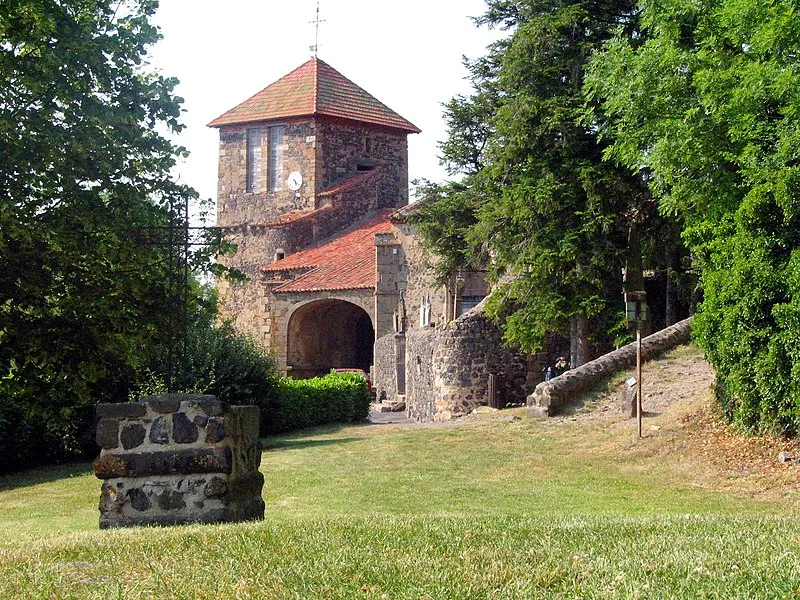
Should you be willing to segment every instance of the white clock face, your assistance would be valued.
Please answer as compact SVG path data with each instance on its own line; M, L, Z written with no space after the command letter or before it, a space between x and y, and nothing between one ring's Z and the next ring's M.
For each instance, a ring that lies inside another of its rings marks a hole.
M302 184L303 180L301 173L297 171L293 171L289 176L287 180L287 184L290 190L295 191L299 190Z

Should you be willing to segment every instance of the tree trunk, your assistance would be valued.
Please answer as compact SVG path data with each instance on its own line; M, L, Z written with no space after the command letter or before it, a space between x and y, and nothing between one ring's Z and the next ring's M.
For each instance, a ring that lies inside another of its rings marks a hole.
M667 270L665 300L665 326L669 326L678 322L679 318L679 303L677 286L675 284L674 276L680 267L680 258L674 249L667 250Z
M589 361L588 322L588 318L584 315L577 315L570 319L570 368L576 368L584 364Z

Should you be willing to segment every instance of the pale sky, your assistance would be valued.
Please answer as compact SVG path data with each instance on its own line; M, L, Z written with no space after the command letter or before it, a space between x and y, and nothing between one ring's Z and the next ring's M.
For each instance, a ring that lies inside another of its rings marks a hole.
M409 136L410 179L424 177L439 182L447 177L438 162L438 143L446 137L441 104L459 93L470 92L461 55L475 58L484 55L486 46L500 34L476 27L469 18L484 13L484 0L320 0L319 57L423 131ZM183 181L199 191L202 198L216 198L218 132L205 124L307 61L312 54L308 47L314 44L316 0L162 0L154 23L160 27L164 39L152 49L151 66L181 81L176 93L184 98L184 131L177 141L192 153L177 171Z

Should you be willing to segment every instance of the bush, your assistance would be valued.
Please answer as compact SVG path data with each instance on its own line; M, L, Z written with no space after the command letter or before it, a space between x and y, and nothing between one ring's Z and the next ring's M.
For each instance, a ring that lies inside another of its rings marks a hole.
M190 341L187 379L184 386L187 390L216 395L221 400L234 405L250 405L269 406L275 394L278 378L274 359L248 335L238 331L228 322L216 327L201 328L194 332Z
M693 334L715 368L718 379L716 397L723 414L734 425L746 432L797 436L800 432L800 249L800 222L795 218L794 228L770 216L768 225L752 216L768 212L763 206L752 214L738 215L732 231L714 241L703 275L704 299L693 324Z
M366 380L357 373L332 373L324 376L301 380L284 378L279 381L274 404L262 407L262 434L279 433L333 423L349 423L363 421L368 417L371 398Z
M21 469L33 465L32 457L37 457L45 445L42 434L36 430L23 403L10 394L0 392L0 474Z

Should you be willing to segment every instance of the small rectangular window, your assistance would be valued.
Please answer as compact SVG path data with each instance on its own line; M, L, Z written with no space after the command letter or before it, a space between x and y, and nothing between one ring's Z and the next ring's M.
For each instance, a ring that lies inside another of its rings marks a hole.
M278 191L282 189L283 171L283 148L284 126L269 127L268 175L269 173L269 179L268 183L270 191Z
M251 193L260 191L261 177L261 147L262 133L260 128L247 129L247 174L246 191Z

